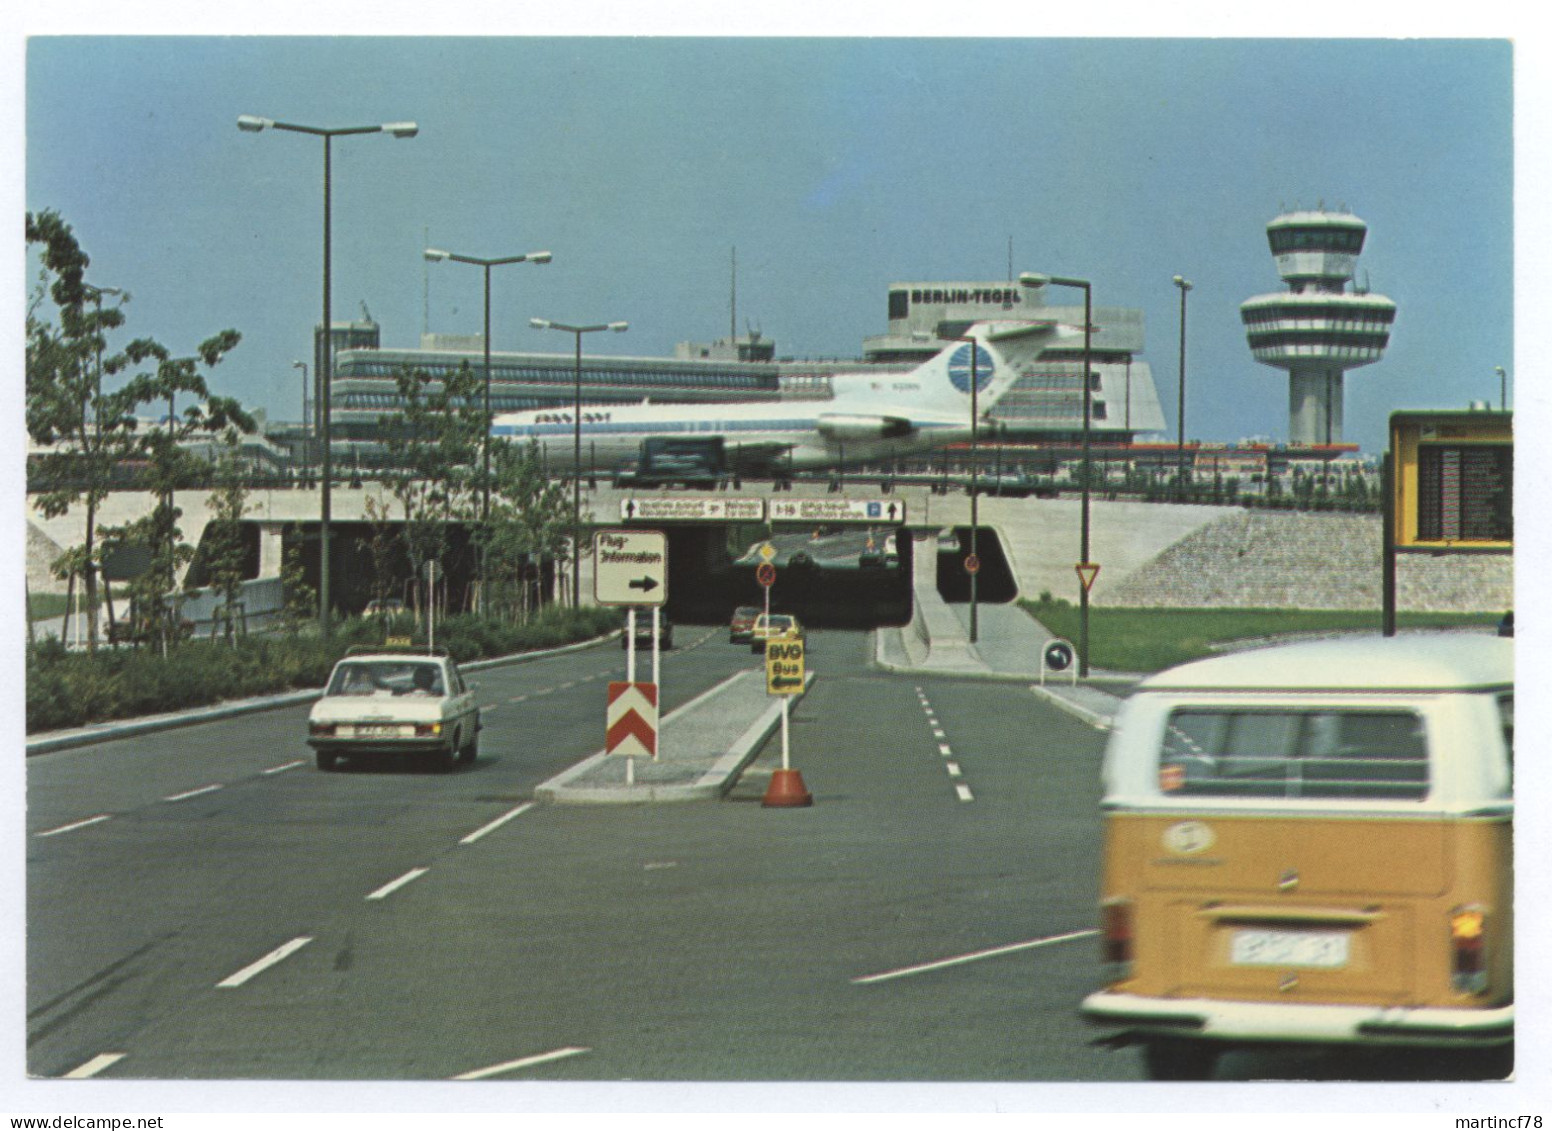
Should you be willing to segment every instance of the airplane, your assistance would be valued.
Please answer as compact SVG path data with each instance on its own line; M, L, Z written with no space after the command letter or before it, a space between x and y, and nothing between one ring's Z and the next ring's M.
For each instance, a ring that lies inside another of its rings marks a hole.
M583 406L580 431L584 461L601 470L616 469L637 459L643 440L653 437L722 439L726 456L740 473L751 475L826 469L920 452L970 438L972 347L977 411L984 417L1048 346L1080 336L1080 332L1052 321L1000 320L976 322L942 351L911 371L841 374L832 377L833 400L731 404L634 404ZM501 414L492 421L492 438L538 446L547 467L557 471L572 471L577 429L570 407Z

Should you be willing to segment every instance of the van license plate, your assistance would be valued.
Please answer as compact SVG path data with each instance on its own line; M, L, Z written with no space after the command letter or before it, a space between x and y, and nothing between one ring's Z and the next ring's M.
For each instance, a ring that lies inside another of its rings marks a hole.
M1346 965L1349 951L1349 934L1345 932L1321 932L1262 930L1239 930L1234 933L1231 944L1231 962L1236 965L1334 968Z

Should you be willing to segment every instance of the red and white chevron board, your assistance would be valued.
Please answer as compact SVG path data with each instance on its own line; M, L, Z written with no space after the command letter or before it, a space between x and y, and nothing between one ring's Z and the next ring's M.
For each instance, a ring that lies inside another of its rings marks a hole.
M650 682L610 682L608 686L608 704L606 718L606 754L657 757L658 713L658 685Z

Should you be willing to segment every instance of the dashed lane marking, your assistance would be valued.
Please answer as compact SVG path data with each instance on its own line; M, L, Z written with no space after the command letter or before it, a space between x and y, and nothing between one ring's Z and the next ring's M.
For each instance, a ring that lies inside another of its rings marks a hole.
M962 775L960 766L954 762L947 762L946 769L950 777L961 777Z
M218 983L216 988L237 988L259 974L282 961L312 941L311 936L301 936L290 941L251 964Z
M944 743L940 743L938 747L939 753L943 756L947 757L952 755L952 749L951 745Z
M223 788L223 784L211 784L181 793L165 797L161 800L167 802L178 802L217 791Z
M422 867L414 869L374 891L365 897L368 900L382 900L395 891L427 873L429 868Z
M306 764L306 760L299 759L261 771L263 775L275 775Z
M473 1081L590 1052L588 1047L565 1047L545 1053L505 1062L454 1076L450 1080L459 1081Z
M1087 929L997 947L851 979L852 984L867 985L1013 953L1096 936L1100 933L1097 929Z
M481 838L500 827L511 820L533 808L534 803L530 802L520 805L498 818L461 839L459 843L463 845L473 844Z
M127 1053L116 1052L100 1054L76 1068L63 1075L62 1079L78 1080L92 1078L126 1057Z
M956 786L956 792L962 802L970 802L974 800L973 794L967 785L961 784Z
M38 838L55 836L109 820L112 816L108 814L101 814L92 817L72 822L62 826L35 834Z

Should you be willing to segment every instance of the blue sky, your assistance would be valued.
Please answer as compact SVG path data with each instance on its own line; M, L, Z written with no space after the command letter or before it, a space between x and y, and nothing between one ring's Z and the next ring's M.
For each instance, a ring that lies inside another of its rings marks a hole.
M418 138L361 137L334 142L334 315L354 318L365 302L389 346L415 346L421 331L479 332L480 271L421 259L427 244L483 257L552 249L553 264L499 268L492 292L495 348L565 350L565 339L528 328L528 318L631 322L629 334L590 344L613 353L653 356L728 332L729 254L738 248L740 318L775 338L780 355L853 357L886 326L885 291L893 280L1000 280L1012 268L1090 278L1096 304L1142 308L1169 435L1176 429L1178 273L1194 281L1188 308L1187 433L1207 441L1287 435L1286 376L1250 360L1237 310L1241 300L1280 288L1263 229L1285 207L1348 207L1371 225L1360 273L1400 307L1386 359L1348 377L1346 437L1377 453L1391 409L1453 407L1498 395L1497 364L1514 371L1513 48L1507 37L1477 39L591 38L84 37L36 36L26 44L25 208L59 210L92 256L91 281L130 290L129 328L183 352L227 326L245 337L215 376L218 387L281 420L300 415L300 373L321 304L322 142L296 134L239 132L239 113L330 127L415 119Z

